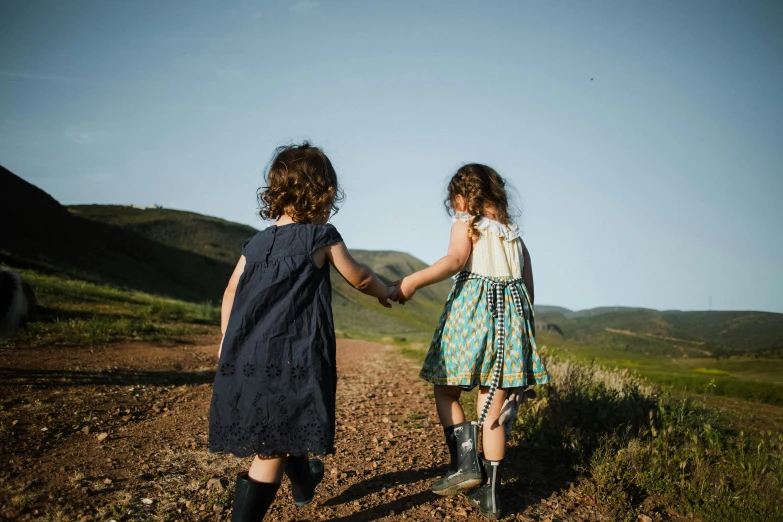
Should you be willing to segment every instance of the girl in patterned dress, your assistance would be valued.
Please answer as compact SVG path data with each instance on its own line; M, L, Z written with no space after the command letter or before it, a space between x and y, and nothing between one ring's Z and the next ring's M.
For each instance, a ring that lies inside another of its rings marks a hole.
M445 206L454 217L448 254L429 267L406 277L396 283L391 299L403 304L421 288L457 275L419 376L433 384L437 410L445 435L451 459L446 475L432 484L433 493L451 496L470 487L469 500L486 518L500 518L501 508L498 495L501 464L505 455L506 435L499 419L504 400L517 400L523 387L549 382L549 377L540 359L534 339L533 280L530 255L521 238L519 230L510 220L504 179L492 168L477 163L461 167L450 181ZM479 386L478 422L467 422L459 400L461 392ZM482 429L483 455L480 460L477 451L478 429Z
M237 475L232 517L233 522L256 522L262 520L274 498L284 473L289 477L293 499L297 507L309 504L324 473L322 461L307 454L327 455L334 452L336 371L335 360L336 350L331 301L330 265L358 291L377 297L387 308L390 289L370 270L358 264L350 254L335 227L326 223L340 197L336 173L326 155L319 149L306 144L279 148L267 172L266 185L260 192L261 216L275 223L244 242L240 259L224 293L221 322L223 335L210 408L209 450L229 452L239 457L256 455L248 472Z

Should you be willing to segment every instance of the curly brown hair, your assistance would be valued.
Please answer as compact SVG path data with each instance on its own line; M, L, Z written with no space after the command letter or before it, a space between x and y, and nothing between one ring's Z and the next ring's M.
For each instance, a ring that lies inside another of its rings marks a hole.
M307 142L297 145L283 146L277 148L265 176L265 186L258 189L259 213L263 219L274 220L287 213L296 223L312 223L324 220L332 213L336 213L340 208L336 205L344 198L343 193L338 184L337 175L330 161L323 151Z
M498 221L506 225L510 224L509 205L506 190L506 182L494 169L485 165L473 163L465 165L458 170L451 179L448 185L448 193L444 203L448 213L453 214L457 195L465 198L468 213L473 217L469 223L469 235L471 239L478 239L480 233L476 227L476 222L483 214L487 207L492 207Z

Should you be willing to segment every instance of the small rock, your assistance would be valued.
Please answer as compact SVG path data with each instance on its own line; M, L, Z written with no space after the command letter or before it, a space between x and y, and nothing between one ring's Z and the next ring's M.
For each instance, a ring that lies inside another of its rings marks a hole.
M392 421L387 417L383 417L382 420L383 423L389 423Z
M112 479L111 479L107 477L104 481L104 484L108 485L112 484Z
M146 505L150 505L153 504L153 500L149 498L145 498L141 499L141 502Z
M89 426L86 426L81 429L81 430L85 435L89 434L90 429Z
M650 516L642 514L640 514L637 519L638 522L652 522L652 518Z
M332 468L330 472L331 475L339 475L340 473L340 471L336 468Z
M16 420L13 420L12 422L12 426L14 426L20 421Z
M386 433L385 437L387 440L391 440L394 439L394 436L392 432L391 431L387 433Z
M207 483L207 490L212 491L220 492L224 491L227 483L226 479L222 479L216 477L211 479Z
M48 431L48 428L46 427L44 427L39 430L43 432Z
M97 435L97 439L100 443L108 437L108 433L104 432L101 433Z
M224 507L222 505L218 504L214 504L213 507L213 512L220 513L221 513L224 511Z

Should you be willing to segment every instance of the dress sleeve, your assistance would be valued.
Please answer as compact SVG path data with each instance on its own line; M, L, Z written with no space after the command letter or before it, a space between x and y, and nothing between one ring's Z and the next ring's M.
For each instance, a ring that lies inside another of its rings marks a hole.
M244 240L242 244L241 250L241 254L245 256L246 258L248 255L248 251L247 253L249 243L257 236L255 235Z
M471 219L474 216L472 216L466 212L455 212L454 216L452 218L452 223L457 223L455 222L461 221L467 223L469 223Z
M317 249L323 247L344 241L334 225L329 224L321 226L315 227L315 231L311 249L311 253Z

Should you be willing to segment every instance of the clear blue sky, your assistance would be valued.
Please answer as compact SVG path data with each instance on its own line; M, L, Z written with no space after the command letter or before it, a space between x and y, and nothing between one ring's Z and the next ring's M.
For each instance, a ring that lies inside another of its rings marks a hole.
M0 3L0 163L65 203L161 204L264 227L256 213L255 191L274 146L304 139L324 148L335 164L348 197L334 222L351 248L403 250L431 263L446 251L450 224L441 204L447 179L464 162L484 162L494 167L512 183L536 277L537 302L578 309L608 304L691 310L706 309L711 295L713 309L783 310L783 3L773 0L726 1L398 2L337 1L219 2L12 1Z

